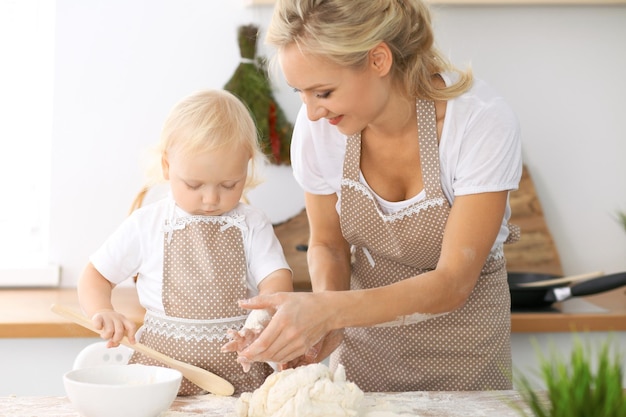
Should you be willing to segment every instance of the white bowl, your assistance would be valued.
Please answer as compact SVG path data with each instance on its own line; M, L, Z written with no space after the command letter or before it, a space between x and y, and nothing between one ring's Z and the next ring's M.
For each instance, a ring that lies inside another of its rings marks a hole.
M182 380L182 374L177 370L161 367L132 364L130 365L112 365L78 369L67 372L63 377L65 390L69 399L79 413L84 417L157 417L162 412L168 409L176 397Z

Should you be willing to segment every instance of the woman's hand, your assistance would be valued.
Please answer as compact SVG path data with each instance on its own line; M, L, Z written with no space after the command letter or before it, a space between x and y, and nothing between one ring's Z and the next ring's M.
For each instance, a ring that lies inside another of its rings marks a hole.
M314 353L315 358L327 352L330 348L335 349L337 345L323 343L316 347L329 332L334 329L336 314L330 307L328 298L333 292L323 292L321 293L281 293L261 295L248 300L240 301L240 307L250 309L265 309L275 312L270 322L254 342L240 352L240 356L249 361L275 362L281 364L286 364L309 353L308 358Z
M297 358L287 363L279 365L279 370L294 368L320 362L329 356L343 341L343 329L338 330L333 330L328 334L317 344L306 351L304 355Z
M124 315L113 310L104 310L94 313L91 319L94 328L100 331L100 337L103 339L108 340L107 347L111 348L119 346L120 342L125 335L131 344L136 342L135 338L136 326L133 321L128 319Z

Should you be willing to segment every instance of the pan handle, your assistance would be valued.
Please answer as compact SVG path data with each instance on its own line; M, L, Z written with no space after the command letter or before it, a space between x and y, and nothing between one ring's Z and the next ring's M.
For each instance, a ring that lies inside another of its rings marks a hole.
M588 280L571 286L571 296L578 296L591 295L615 289L626 285L626 272L622 272L603 276L598 278Z
M597 271L576 275L574 275L551 279L544 280L542 279L536 281L530 282L522 282L514 284L516 287L525 288L539 287L546 288L550 286L565 285L569 285L575 282L585 280L602 276L604 276L604 271Z
M622 272L588 280L571 286L553 288L548 290L544 298L544 301L551 303L568 299L574 296L582 296L595 294L615 289L626 285L626 272Z

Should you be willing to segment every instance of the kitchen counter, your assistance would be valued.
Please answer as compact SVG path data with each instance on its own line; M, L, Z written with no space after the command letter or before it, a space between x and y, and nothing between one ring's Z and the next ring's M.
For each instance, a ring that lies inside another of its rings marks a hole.
M539 311L514 311L511 315L511 333L537 333L578 331L607 332L626 331L626 288L622 287L614 290L591 296L573 298L561 303L555 303L551 308Z
M410 417L469 417L476 416L515 417L520 415L509 404L521 404L520 395L514 391L499 391L495 392L417 392L395 393L366 393L363 405L364 413L359 414L365 417L374 411L388 411L377 415ZM66 397L0 397L0 417L80 417ZM162 413L160 417L219 417L234 417L237 398L210 395L187 397L178 397L167 412Z
M49 307L54 303L66 305L79 310L75 288L59 289L0 289L0 338L91 337L95 334L51 312ZM513 312L511 316L512 333L546 332L593 331L626 331L626 288L619 289L592 296L582 297L555 304L553 309L544 311L524 312ZM135 287L118 287L113 292L113 305L139 325L143 322L144 310L139 304Z
M52 312L50 308L52 304L66 305L80 312L75 288L52 288L50 289L0 289L0 338L34 338L67 337L71 338L86 337L96 337L96 334ZM143 322L145 310L140 306L135 287L119 287L113 290L112 301L116 309L125 314L139 325Z

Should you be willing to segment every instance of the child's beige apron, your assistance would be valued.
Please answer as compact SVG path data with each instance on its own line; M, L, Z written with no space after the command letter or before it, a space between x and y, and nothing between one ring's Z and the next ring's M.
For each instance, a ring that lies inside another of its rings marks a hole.
M248 373L244 373L240 364L236 363L237 353L222 353L219 348L228 341L227 329L239 330L245 322L247 311L239 308L237 302L247 297L246 284L246 262L241 228L246 227L242 217L224 216L209 217L193 216L166 222L166 232L164 238L164 255L162 299L166 315L147 311L140 338L141 342L171 357L206 369L226 379L234 385L236 394L256 390L273 371L266 363L254 363ZM193 395L206 392L184 377L178 395ZM158 362L135 352L130 362L164 366Z
M345 366L348 379L367 392L386 392L432 390L466 390L511 389L510 322L510 298L503 254L488 259L479 279L465 306L453 312L413 324L385 327L345 328L345 340L332 356L330 364L333 369L340 363ZM361 140L360 133L348 138L341 192L341 209L340 218L343 234L353 247L354 255L351 284L352 289L372 288L390 284L435 268L439 259L444 229L450 208L441 188L439 158L434 103L429 101L418 101L418 122L420 153L426 198L394 214L385 215L380 211L372 194L359 180ZM513 228L510 238L516 233L518 229Z

